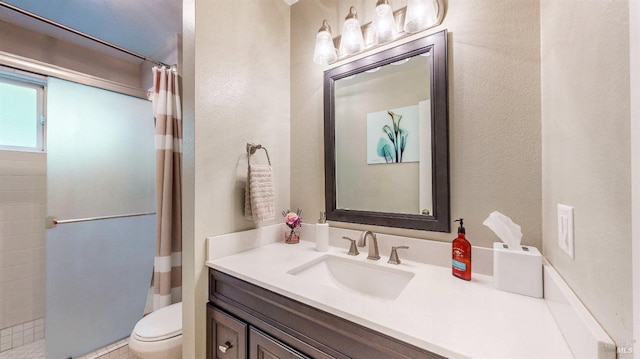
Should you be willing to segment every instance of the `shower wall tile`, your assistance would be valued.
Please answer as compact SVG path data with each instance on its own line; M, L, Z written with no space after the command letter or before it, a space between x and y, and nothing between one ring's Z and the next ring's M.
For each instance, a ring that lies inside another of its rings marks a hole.
M0 330L0 352L4 352L8 350L23 346L44 338L44 318L40 318L35 320L19 324ZM22 358L25 356L16 356L16 358ZM40 322L40 326L36 324Z
M30 161L22 159L18 161L10 160L0 159L0 170L3 175L22 176L28 177L29 176L45 176L46 172L46 167L40 167L33 164L39 162L35 161ZM22 152L17 152L22 156ZM12 172L9 174L5 174L10 171ZM10 151L2 151L5 152L12 152ZM43 153L41 156L45 156Z
M46 155L42 153L9 151L0 151L0 333L6 334L8 329L17 332L1 336L0 349L13 348L19 345L27 344L44 336L44 328L38 333L35 320L45 316L45 256L46 174Z
M42 233L28 235L5 237L0 237L0 252L32 248L40 247L44 247L44 232Z
M35 203L33 204L26 204L20 205L4 206L0 207L0 216L3 220L10 221L32 219L41 219L46 209L44 204L39 204ZM1 179L0 183L2 183Z

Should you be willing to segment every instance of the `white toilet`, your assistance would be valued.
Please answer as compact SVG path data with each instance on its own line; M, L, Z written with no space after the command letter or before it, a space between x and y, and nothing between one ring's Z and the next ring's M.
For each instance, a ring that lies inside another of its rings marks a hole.
M181 359L182 355L182 303L180 302L162 308L142 318L135 326L129 338L129 349L139 357L143 359Z

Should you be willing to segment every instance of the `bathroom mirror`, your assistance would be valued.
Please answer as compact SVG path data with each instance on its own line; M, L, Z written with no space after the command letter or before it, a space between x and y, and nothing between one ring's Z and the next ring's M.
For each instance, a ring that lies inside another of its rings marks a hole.
M448 151L447 34L445 30L327 70L324 75L325 187L327 220L444 232L450 232Z

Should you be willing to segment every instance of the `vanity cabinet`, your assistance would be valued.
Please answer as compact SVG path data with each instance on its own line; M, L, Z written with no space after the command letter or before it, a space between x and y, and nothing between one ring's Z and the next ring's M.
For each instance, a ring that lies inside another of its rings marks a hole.
M211 307L207 309L207 333L208 337L207 342L207 358L230 359L242 359L247 358L247 338L248 324L237 319L219 310Z
M297 352L291 348L252 327L250 330L250 336L249 358L256 359L304 359L309 357Z
M208 320L207 325L207 357L219 359L243 359L247 358L256 359L305 359L309 357L297 352L280 341L272 337L247 323L241 321L219 309L212 306L208 306L207 311Z
M209 300L207 311L207 358L233 359L240 358L309 358L330 359L364 358L369 359L395 358L414 359L443 357L321 310L216 270L209 268Z

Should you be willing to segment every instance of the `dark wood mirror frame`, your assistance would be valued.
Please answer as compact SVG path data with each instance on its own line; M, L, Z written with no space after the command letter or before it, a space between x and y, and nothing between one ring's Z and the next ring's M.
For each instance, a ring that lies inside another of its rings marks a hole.
M324 72L324 122L325 156L325 203L327 220L441 232L450 232L449 154L448 143L448 98L447 53L447 31L444 30L336 67ZM352 75L418 55L430 51L430 92L432 127L432 186L433 214L427 215L338 209L336 197L336 167L334 82L338 80Z

